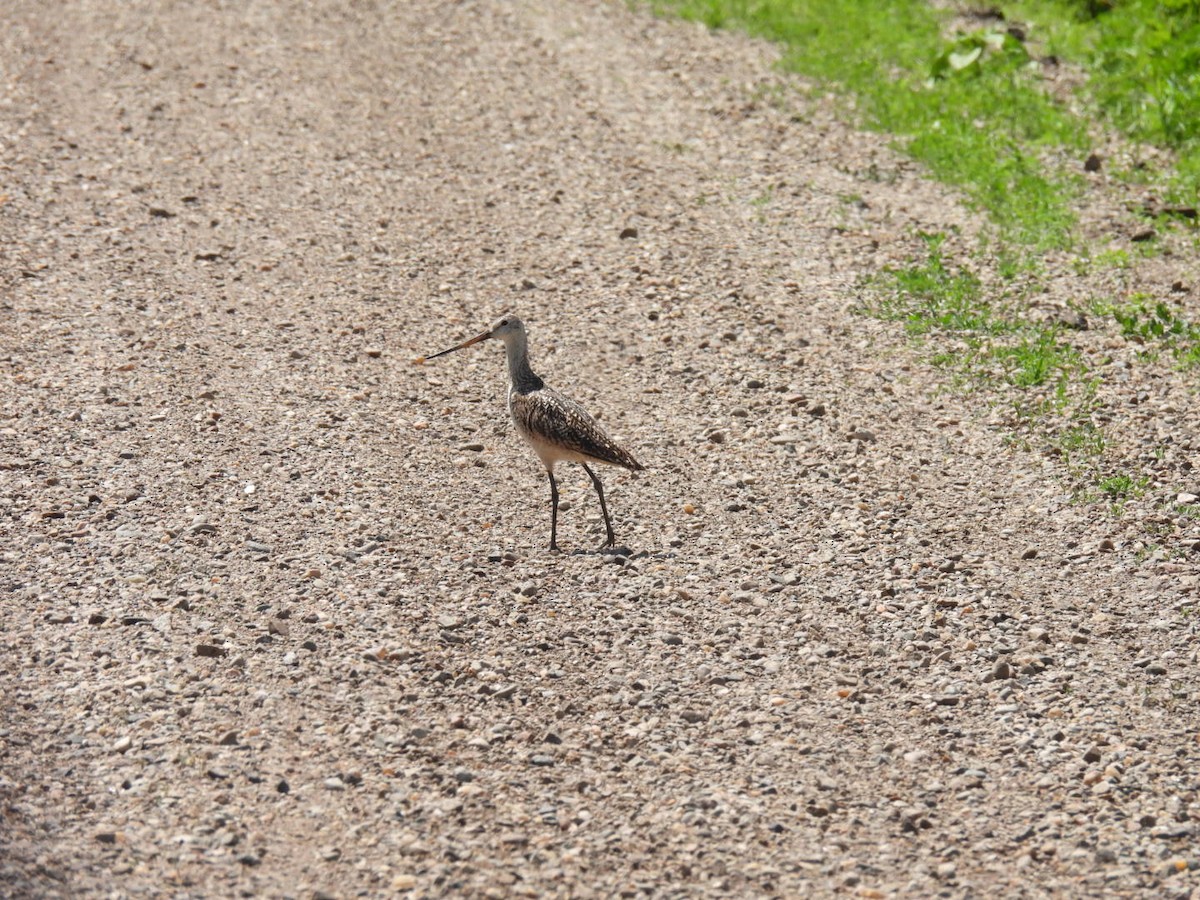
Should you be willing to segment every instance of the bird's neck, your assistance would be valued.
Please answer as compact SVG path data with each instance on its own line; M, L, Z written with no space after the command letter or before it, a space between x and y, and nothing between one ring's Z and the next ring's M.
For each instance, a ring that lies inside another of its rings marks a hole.
M523 394L542 389L544 385L543 380L533 372L529 363L527 345L524 340L512 340L506 347L509 372L512 389L518 393Z

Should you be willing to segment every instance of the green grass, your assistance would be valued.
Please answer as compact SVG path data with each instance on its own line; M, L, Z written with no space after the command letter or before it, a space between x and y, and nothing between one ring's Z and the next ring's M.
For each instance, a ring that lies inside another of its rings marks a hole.
M1102 496L1110 502L1109 512L1115 517L1119 517L1123 514L1128 501L1143 496L1149 484L1149 479L1145 477L1135 477L1124 474L1117 474L1112 476L1097 478L1096 483L1100 490Z
M1103 313L1110 314L1119 327L1122 336L1145 347L1152 353L1160 349L1167 351L1181 368L1190 369L1200 365L1200 326L1175 311L1166 303L1144 294L1134 294L1125 303L1113 305L1098 304L1096 308Z
M911 260L907 266L887 269L868 284L862 312L877 318L903 322L909 335L934 344L931 362L951 373L951 386L958 391L982 392L990 397L989 404L1009 407L1008 417L1021 433L1010 435L1010 445L1030 449L1040 445L1064 458L1070 468L1090 467L1104 452L1106 439L1091 419L1098 385L1079 351L1069 344L1069 333L1060 325L1028 319L1019 303L991 303L979 277L966 266L952 267L943 254L945 234L920 234L926 249L924 258Z
M973 204L987 212L1003 240L1036 252L1075 244L1073 206L1081 185L1075 166L1092 144L1088 133L1113 129L1130 140L1166 148L1174 156L1158 169L1143 158L1124 177L1156 185L1166 212L1195 209L1200 189L1200 4L1193 0L1016 0L997 5L1004 20L979 18L981 25L953 35L948 29L950 12L923 0L708 0L649 0L651 7L718 28L737 28L781 44L784 65L850 98L863 125L895 135L897 144L928 167L934 177L959 187ZM1042 72L1049 59L1075 64L1087 76L1067 106L1048 91ZM1071 159L1072 166L1055 165L1053 159Z
M1042 327L1025 336L1016 345L996 347L992 352L992 356L1004 365L1008 382L1019 388L1025 388L1043 385L1053 377L1063 378L1081 367L1079 355L1074 349L1059 342L1057 328Z
M1023 45L1001 32L982 30L954 39L943 38L945 14L920 1L856 0L851 11L842 0L653 0L652 7L718 28L739 28L782 44L785 66L853 96L865 126L896 135L898 144L928 167L935 177L961 188L972 203L988 212L1004 240L1040 249L1069 246L1074 222L1069 203L1078 190L1076 178L1048 168L1040 155L1048 148L1082 148L1086 142L1085 125L1048 96Z
M1174 167L1158 174L1164 179L1167 202L1195 206L1200 180L1200 3L1192 0L1029 0L1001 4L1007 18L1030 23L1032 34L1046 52L1082 66L1089 75L1083 93L1096 117L1131 139L1174 150L1178 156Z
M1050 443L1061 455L1066 466L1071 469L1085 468L1104 453L1107 443L1102 431L1091 421L1079 421L1063 429Z
M945 234L923 233L919 235L926 245L928 258L904 267L886 269L876 286L880 289L869 311L878 318L903 322L907 331L914 336L934 332L975 332L992 333L1005 330L1006 326L984 301L981 282L976 275L965 269L953 270L948 268L941 249L946 239Z
M1028 305L1055 273L1055 250L1071 250L1075 272L1082 278L1104 273L1120 284L1144 283L1133 277L1146 257L1179 251L1161 233L1194 224L1200 188L1200 0L1002 0L997 4L936 3L928 0L644 0L659 12L679 15L715 28L736 28L779 43L784 65L840 98L856 123L893 136L896 147L922 162L932 176L957 188L987 219L969 264L952 264L945 234L922 234L924 254L904 265L886 269L865 283L863 313L896 323L928 349L930 360L948 373L951 389L975 393L1012 428L1009 445L1059 456L1082 496L1111 503L1116 514L1148 487L1146 479L1109 474L1122 449L1108 446L1098 413L1100 378L1076 344L1096 354L1096 343L1032 315ZM1117 302L1094 302L1088 310L1092 328L1125 339L1143 364L1165 359L1182 368L1200 368L1200 327L1163 299L1134 295ZM1159 238L1121 246L1102 247L1082 241L1073 210L1103 183L1081 173L1090 150L1111 145L1115 136L1122 153L1102 162L1105 179L1136 183L1138 195L1158 197L1151 212ZM871 166L858 174L864 180L887 181L897 176ZM760 213L770 200L753 200Z
M1148 478L1134 478L1128 475L1121 474L1100 479L1097 483L1102 492L1112 498L1117 499L1135 498L1143 495L1149 482Z

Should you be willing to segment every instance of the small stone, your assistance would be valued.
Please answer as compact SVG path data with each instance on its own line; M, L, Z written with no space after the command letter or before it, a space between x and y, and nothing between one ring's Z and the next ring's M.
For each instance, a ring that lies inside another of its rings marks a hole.
M1015 677L1015 673L1008 661L1001 659L996 662L991 671L991 675L994 680L1005 680Z
M1156 229L1147 227L1134 232L1130 237L1131 242L1147 242L1157 238Z
M683 638L677 634L669 633L662 637L663 643L670 646L678 646L683 644Z
M132 739L128 736L122 736L112 745L112 751L116 753L124 753L132 747Z
M553 757L545 755L533 755L530 759L530 764L537 767L553 767L557 761Z
M1098 543L1097 548L1099 552L1113 552L1115 549L1114 541L1110 538L1104 538Z
M256 855L252 853L247 853L238 857L238 862L243 865L250 867L257 866L261 863L261 859Z
M286 779L281 778L276 784L275 787L276 791L281 794L288 794L290 791L290 786Z
M239 742L239 735L237 730L233 730L231 729L222 734L222 735L218 741L218 745L227 746L236 746Z
M1100 156L1097 153L1093 152L1089 154L1084 163L1084 168L1086 172L1099 172L1101 168L1102 160Z
M700 710L683 710L680 715L685 721L691 724L696 724L708 720L708 714Z
M823 417L826 413L826 406L822 403L817 403L807 410L808 414L813 417Z
M195 655L210 658L218 658L226 656L229 652L226 648L209 644L198 644L195 649Z
M95 834L96 841L105 844L113 844L117 843L118 837L118 833L113 831L100 831Z
M1035 547L1029 546L1022 552L1021 557L1022 560L1028 560L1037 558L1039 550Z
M344 791L346 787L345 782L339 777L335 776L326 779L323 781L323 785L327 790L334 791Z
M365 355L372 359L376 359L382 357L382 349L375 347L369 347L364 350Z
M1197 494L1189 492L1180 492L1176 498L1177 503L1182 504L1195 504L1200 498Z
M634 239L638 237L639 233L636 227L629 226L622 229L619 235L619 239Z

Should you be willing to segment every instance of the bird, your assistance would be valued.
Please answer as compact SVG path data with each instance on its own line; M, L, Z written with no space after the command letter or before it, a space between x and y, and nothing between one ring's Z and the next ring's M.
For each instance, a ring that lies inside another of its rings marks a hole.
M582 405L548 386L529 366L527 329L521 319L512 314L497 319L490 329L456 346L423 358L427 361L474 345L488 339L499 340L505 345L509 375L508 410L518 433L532 448L545 467L549 479L551 498L550 551L559 551L556 538L559 495L554 466L560 462L579 462L595 486L606 527L607 539L602 549L615 547L615 534L606 503L602 483L588 463L602 463L622 467L631 471L640 471L645 468L631 453L612 439Z

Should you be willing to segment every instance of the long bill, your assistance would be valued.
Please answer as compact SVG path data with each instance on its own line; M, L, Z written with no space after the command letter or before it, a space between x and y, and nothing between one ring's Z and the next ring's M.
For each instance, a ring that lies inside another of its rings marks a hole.
M490 330L472 338L459 345L429 356L425 357L425 360L429 360L466 348L491 337Z

